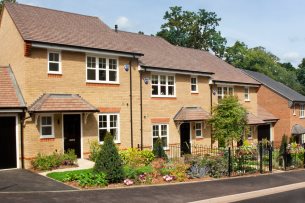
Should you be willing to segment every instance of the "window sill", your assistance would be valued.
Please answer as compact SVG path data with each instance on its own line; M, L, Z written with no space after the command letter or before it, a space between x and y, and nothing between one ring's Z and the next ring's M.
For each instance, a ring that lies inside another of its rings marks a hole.
M243 100L246 102L250 102L252 100L247 99Z
M40 139L54 139L56 137L53 135L44 136L40 135Z
M48 71L48 74L55 75L62 75L62 72L56 72Z
M86 86L95 87L106 87L104 86L111 87L119 87L120 86L119 82L118 84L106 83L98 83L86 82Z
M178 98L174 97L166 97L158 96L160 97L156 96L152 96L151 99L154 100L175 100Z
M304 119L305 117L299 117L300 119Z
M196 137L195 139L196 141L205 139L202 137Z
M48 78L62 78L62 74L60 74L48 73Z
M191 92L191 94L198 95L200 93L198 92Z
M119 85L120 84L118 80L117 82L111 81L98 81L86 80L86 83L101 84L114 84Z

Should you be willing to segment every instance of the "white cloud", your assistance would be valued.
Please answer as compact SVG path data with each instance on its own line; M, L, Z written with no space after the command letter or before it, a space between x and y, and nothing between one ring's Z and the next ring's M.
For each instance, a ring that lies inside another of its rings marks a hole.
M302 58L300 54L297 52L288 52L284 54L282 58L284 62L291 62L293 64L299 63Z
M132 24L128 18L124 16L120 16L120 18L119 16L115 22L118 26L120 30L130 30L128 29L132 28Z

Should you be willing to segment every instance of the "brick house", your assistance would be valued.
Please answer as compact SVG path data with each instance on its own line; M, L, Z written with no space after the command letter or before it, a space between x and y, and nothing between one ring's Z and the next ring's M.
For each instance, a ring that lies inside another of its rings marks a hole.
M3 11L0 26L0 65L10 64L11 75L15 78L12 83L15 88L10 90L24 100L17 106L20 112L15 112L19 124L15 142L20 144L16 153L17 165L12 165L8 168L21 166L30 167L30 161L39 153L49 153L70 149L74 149L79 158L86 158L89 154L91 142L96 141L102 143L106 132L111 132L114 136L115 141L121 149L135 147L151 148L158 137L162 139L166 150L171 145L180 145L183 153L191 152L190 144L199 144L209 146L213 143L211 130L206 121L210 117L211 107L226 95L236 95L248 111L248 122L252 129L246 139L256 141L258 134L257 127L270 122L275 123L277 119L271 114L257 105L257 93L260 83L208 52L174 46L160 38L115 30L111 29L96 17L87 16L25 5L6 3ZM8 115L15 111L0 110L0 117ZM9 100L4 99L4 106L10 104ZM273 124L268 128L273 133Z
M284 134L288 136L296 136L296 141L301 144L305 143L304 139L305 129L305 115L304 113L305 97L292 89L283 84L272 79L261 73L245 70L244 71L245 73L262 84L258 91L258 104L263 107L279 119L277 123L274 126L274 139L275 145L280 145L281 139ZM269 138L269 134L266 134L267 138Z

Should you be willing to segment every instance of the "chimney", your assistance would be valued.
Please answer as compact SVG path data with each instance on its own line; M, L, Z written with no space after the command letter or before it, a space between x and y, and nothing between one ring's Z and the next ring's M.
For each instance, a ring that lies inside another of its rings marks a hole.
M115 32L118 32L118 25L115 25Z

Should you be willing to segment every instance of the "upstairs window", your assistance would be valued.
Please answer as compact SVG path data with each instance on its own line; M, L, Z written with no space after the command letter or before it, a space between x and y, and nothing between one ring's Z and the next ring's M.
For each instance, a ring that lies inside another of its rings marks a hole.
M175 95L175 77L170 75L152 75L151 86L152 84L152 96L170 97L174 97Z
M244 100L246 101L250 101L250 91L249 87L245 87L244 90Z
M234 91L233 87L218 87L218 100L220 100L229 95L232 96L234 95Z
M197 77L193 76L191 78L191 92L193 93L197 93L198 91L198 83L197 79L198 81Z
M299 111L300 117L300 118L304 118L304 104L300 104L300 111L299 109L300 113Z
M40 117L40 130L41 138L53 138L54 136L53 120L53 116L51 115L44 115Z
M61 53L59 52L49 51L48 54L48 73L53 74L60 74L62 73L61 68Z
M116 59L112 59L101 57L99 57L87 56L86 68L87 70L87 80L88 82L107 83L118 83L118 60Z

